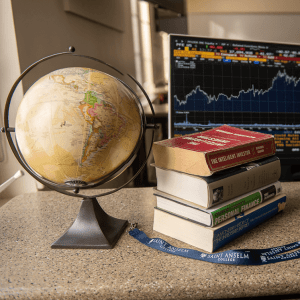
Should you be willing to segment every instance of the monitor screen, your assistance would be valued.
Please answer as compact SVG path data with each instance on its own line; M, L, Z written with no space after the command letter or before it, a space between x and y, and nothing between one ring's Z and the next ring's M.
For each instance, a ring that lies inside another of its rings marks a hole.
M246 129L267 133L274 135L276 141L277 155L282 159L300 159L300 66L300 45L281 44L277 43L216 39L183 35L170 35L170 73L169 96L169 138L186 134L205 130L225 124Z

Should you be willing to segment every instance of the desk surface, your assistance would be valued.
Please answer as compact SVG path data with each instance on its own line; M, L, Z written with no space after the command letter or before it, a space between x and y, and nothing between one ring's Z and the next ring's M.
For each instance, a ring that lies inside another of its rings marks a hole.
M182 299L208 298L209 299L275 295L300 294L300 259L262 266L240 266L215 264L183 258L154 250L139 243L125 232L113 250L67 250L50 248L51 243L62 235L76 217L82 200L51 192L39 192L32 194L26 194L16 197L0 208L0 298L9 299L22 298L55 299ZM284 211L224 247L220 251L242 248L265 248L278 246L300 240L299 226L300 220L300 205L298 198L300 183L283 183L283 188L287 196L287 207ZM137 189L124 189L114 194L98 199L102 207L110 214L118 218L127 219L131 222L138 222L141 229L151 237L162 237L174 246L194 248L186 244L152 231L153 209L155 202L151 188L141 188Z

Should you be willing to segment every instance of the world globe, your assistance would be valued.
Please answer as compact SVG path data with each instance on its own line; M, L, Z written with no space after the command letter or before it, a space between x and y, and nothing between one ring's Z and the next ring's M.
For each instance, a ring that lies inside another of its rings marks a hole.
M75 48L71 46L68 52L62 52L47 56L37 61L24 70L13 85L8 95L4 111L4 126L0 131L5 133L12 151L22 167L35 179L49 188L68 196L81 197L82 201L79 212L74 222L65 233L52 244L50 248L81 249L112 249L127 226L128 221L108 215L102 208L98 202L97 197L102 197L116 192L125 186L138 176L145 166L150 155L154 137L154 129L152 133L152 143L144 161L139 167L138 171L124 184L109 190L101 189L100 194L82 193L82 190L94 188L117 177L132 164L145 137L145 130L157 128L156 124L147 124L142 104L134 90L118 78L94 69L79 67L71 67L56 70L38 79L27 91L20 103L16 115L14 127L10 125L10 105L14 92L21 81L33 68L45 61L59 56L66 55L88 59L103 64L124 76L124 74L110 65L96 58L80 54L75 54ZM141 85L131 76L127 74L139 88L146 99L154 117L154 112L150 99ZM15 140L11 135L15 133Z
M136 96L118 79L102 72L87 68L72 67L57 70L42 77L29 88L18 107L15 125L16 138L19 149L28 166L40 177L60 185L75 185L84 186L92 183L104 181L113 173L120 168L129 160L141 137L142 131L142 119Z

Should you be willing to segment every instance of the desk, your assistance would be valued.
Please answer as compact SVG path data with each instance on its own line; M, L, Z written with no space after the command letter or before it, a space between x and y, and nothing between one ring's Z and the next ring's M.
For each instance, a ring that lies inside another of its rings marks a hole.
M240 266L215 264L178 257L151 249L136 241L125 232L113 250L75 250L51 249L50 245L69 227L76 216L82 200L51 192L39 192L17 196L0 208L0 299L115 299L211 299L274 295L300 294L300 259L262 266ZM300 222L300 202L299 196L300 183L283 183L283 188L287 195L287 207L284 211L221 249L220 251L241 248L265 248L277 246L300 240L299 226ZM141 229L150 236L163 238L175 246L193 248L185 244L152 231L153 209L155 202L151 188L122 189L114 194L99 199L102 206L108 213L118 218L127 219L131 222L138 222Z

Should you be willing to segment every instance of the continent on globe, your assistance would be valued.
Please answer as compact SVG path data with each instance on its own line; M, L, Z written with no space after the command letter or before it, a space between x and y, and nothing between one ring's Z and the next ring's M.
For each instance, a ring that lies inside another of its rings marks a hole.
M142 136L142 122L138 99L124 84L114 77L93 69L81 68L66 68L57 70L46 75L40 79L27 91L18 108L16 119L16 138L20 151L29 167L39 175L57 184L64 184L68 182L94 183L102 181L128 161Z

